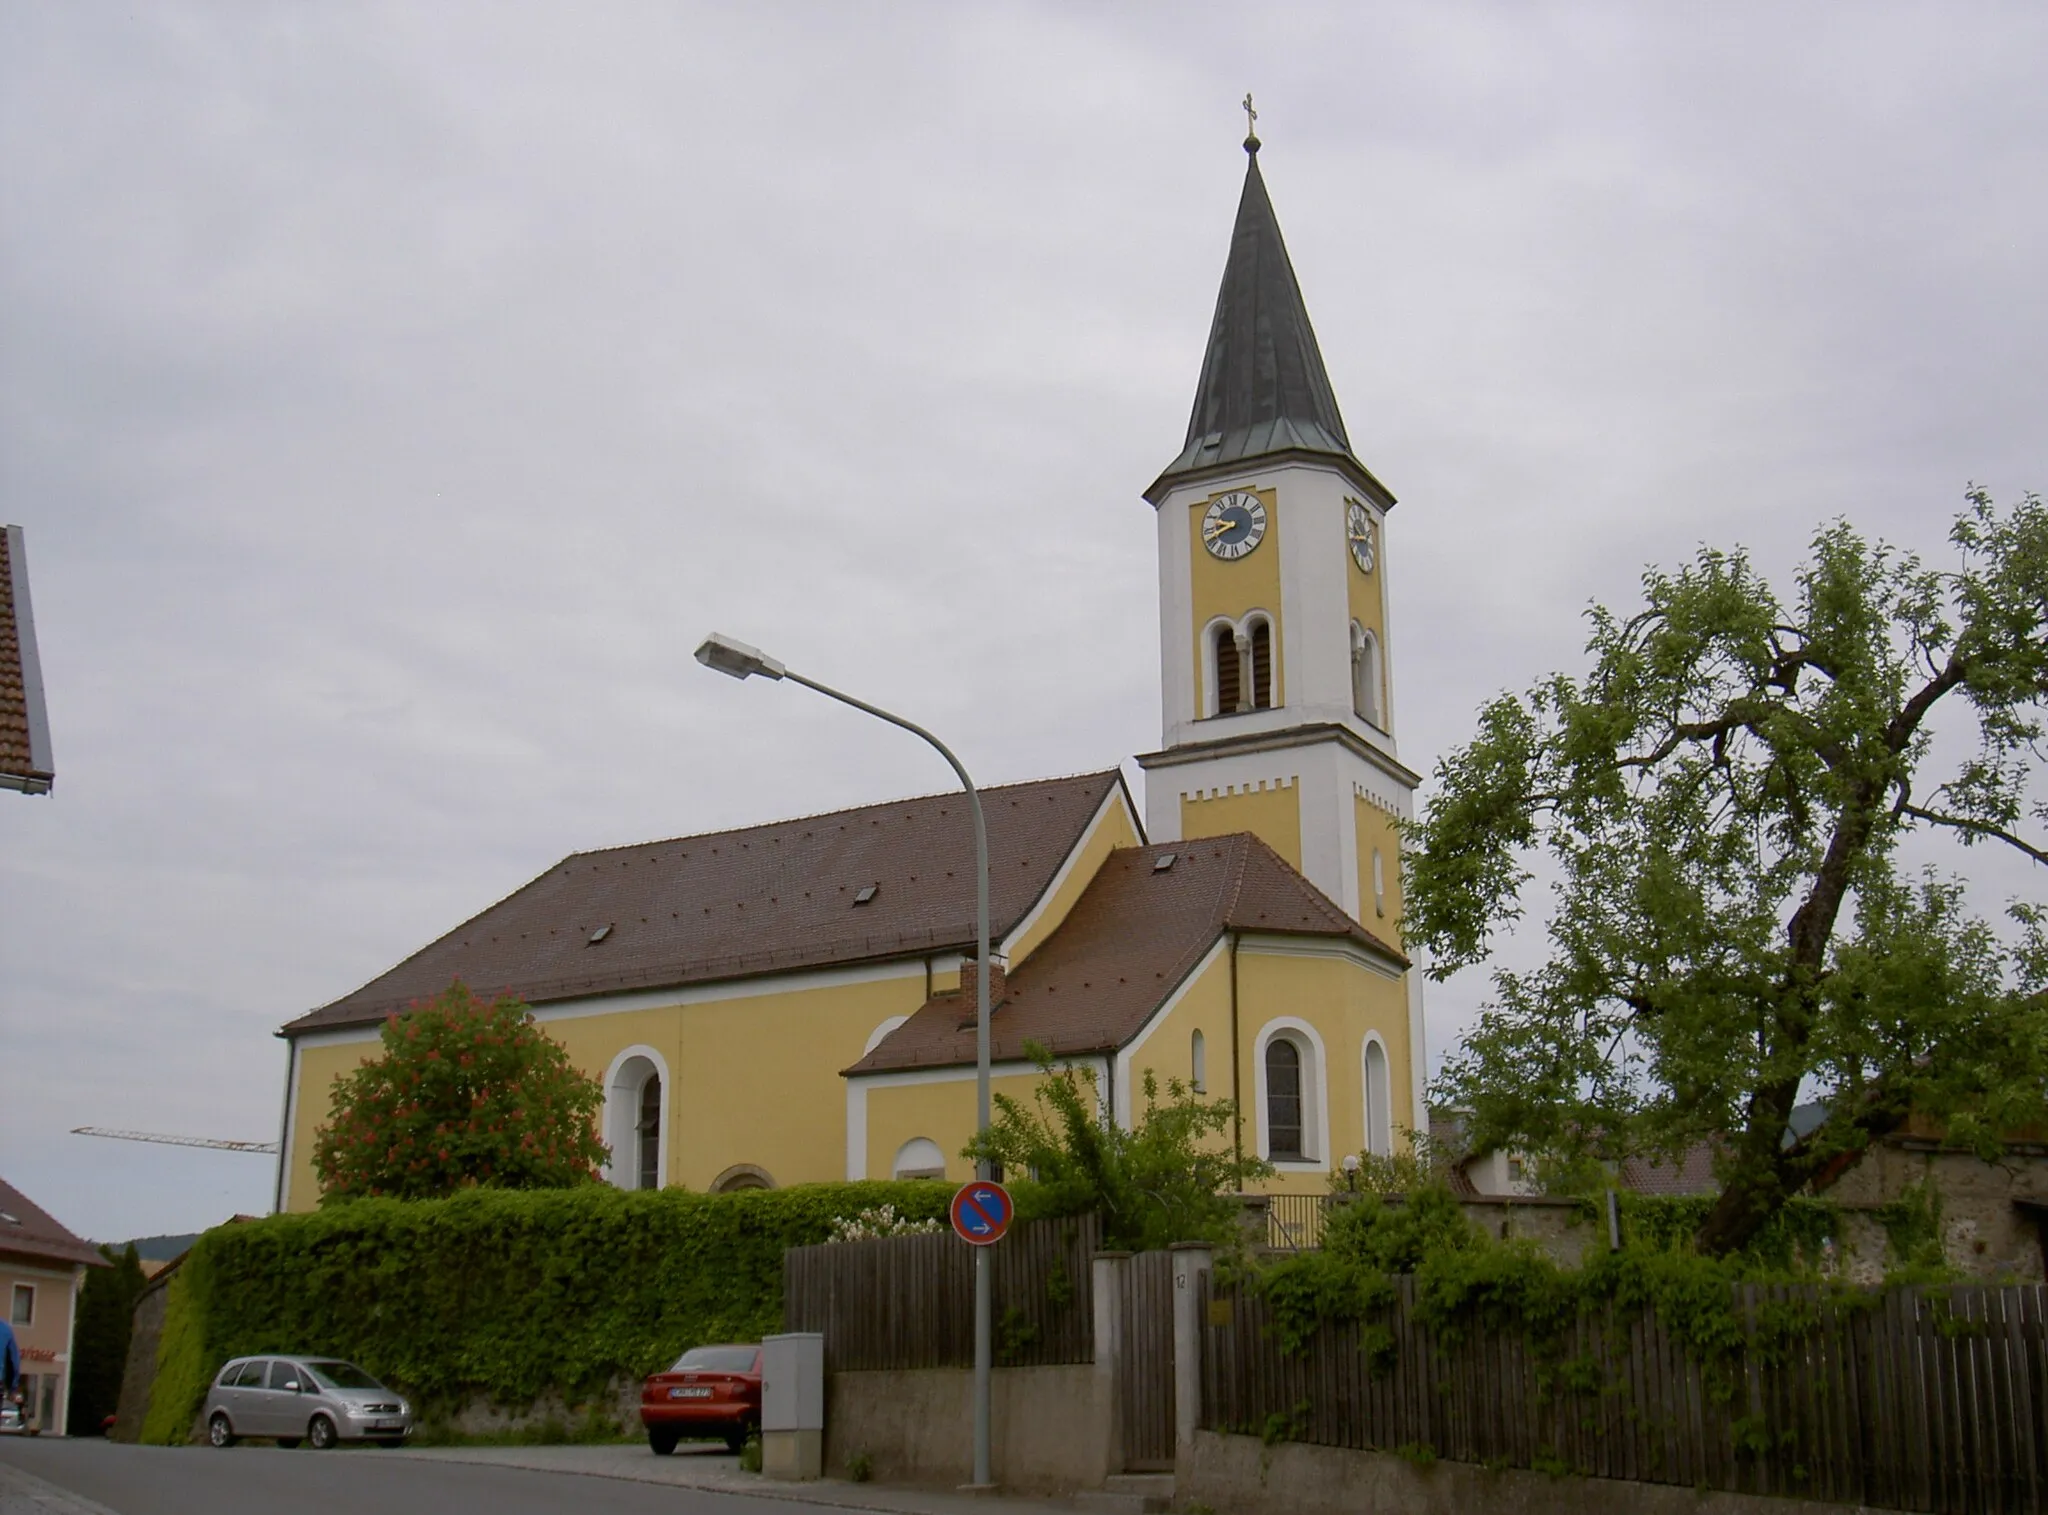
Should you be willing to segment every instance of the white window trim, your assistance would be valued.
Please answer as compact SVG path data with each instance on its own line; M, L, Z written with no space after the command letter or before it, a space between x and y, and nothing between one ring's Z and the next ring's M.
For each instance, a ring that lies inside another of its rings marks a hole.
M36 1323L37 1286L33 1284L16 1281L10 1293L8 1319L10 1325L33 1329ZM26 1319L16 1319L16 1303L25 1292L29 1309Z
M1238 634L1243 650L1245 687L1251 694L1253 712L1260 710L1256 703L1256 666L1251 648L1255 627L1263 623L1269 636L1271 689L1269 706L1263 708L1276 710L1284 708L1280 635L1272 615L1265 610L1256 608L1244 614L1239 623Z
M1262 622L1268 630L1271 653L1272 711L1283 708L1285 687L1281 639L1274 615L1264 607L1254 607L1235 619L1223 615L1212 618L1202 629L1200 639L1200 697L1197 707L1197 720L1223 715L1261 713L1254 703L1245 712L1225 711L1213 707L1219 705L1215 645L1218 630L1228 630L1240 650L1242 689L1255 700L1254 667L1250 650L1253 628Z
M978 1076L974 1064L846 1076L846 1177L849 1182L867 1179L867 1102L869 1091L926 1084L972 1081ZM991 1069L992 1078L1035 1072L1035 1064L1023 1061L994 1062Z
M640 1093L645 1080L638 1082L625 1100L620 1099L615 1085L624 1066L636 1057L651 1063L660 1082L660 1134L657 1151L657 1189L669 1186L669 1152L673 1130L671 1113L674 1087L666 1060L658 1050L641 1043L622 1049L611 1061L604 1076L604 1134L612 1155L602 1174L606 1181L621 1189L637 1189L637 1133ZM618 1138L624 1133L633 1132L632 1141L623 1144ZM625 1145L629 1154L622 1164L620 1146Z
M1392 1156L1394 1124L1391 1118L1391 1058L1383 1038L1376 1032L1368 1032L1361 1044L1360 1065L1364 1150L1377 1156ZM1376 1047L1380 1050L1384 1072L1376 1100L1370 1060L1371 1050ZM1375 1125L1384 1129L1375 1133Z
M937 1177L945 1178L947 1166L944 1151L934 1139L920 1136L911 1138L900 1145L892 1160L890 1176L893 1180L904 1176L904 1155L910 1148L920 1143L929 1147L938 1156ZM931 1176L930 1164L909 1170L914 1175Z
M1353 660L1352 675L1352 702L1354 713L1360 720L1383 734L1390 731L1387 689L1384 671L1384 647L1378 636L1361 622L1353 620L1351 624Z
M1206 1036L1201 1028L1194 1028L1190 1038L1190 1083L1194 1093L1207 1095L1206 1063Z
M910 1017L906 1015L895 1015L887 1018L877 1025L867 1038L862 1049L862 1058L869 1054L897 1029L906 1023Z
M1303 1019L1281 1016L1268 1021L1260 1030L1254 1045L1257 1155L1272 1164L1278 1172L1326 1172L1329 1151L1327 1059L1323 1041L1315 1027ZM1269 1132L1266 1051L1271 1041L1284 1034L1306 1053L1311 1066L1303 1070L1303 1143L1310 1148L1301 1161L1277 1161L1272 1157Z
M1238 633L1237 623L1228 617L1218 616L1210 620L1202 629L1200 637L1201 661L1201 693L1196 718L1202 719L1233 713L1221 711L1217 678L1216 635L1219 630L1230 630L1234 640Z

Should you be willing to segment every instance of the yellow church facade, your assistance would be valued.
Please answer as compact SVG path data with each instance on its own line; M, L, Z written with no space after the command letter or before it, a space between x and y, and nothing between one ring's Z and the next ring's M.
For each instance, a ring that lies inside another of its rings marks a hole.
M1395 752L1384 529L1394 498L1352 453L1250 141L1251 158L1184 450L1145 494L1158 516L1163 746L1146 755L1143 813L1118 769L983 791L991 851L993 1090L1027 1099L1039 1078L1028 1048L1092 1072L1105 1119L1128 1125L1141 1118L1147 1074L1235 1102L1234 1142L1274 1165L1270 1189L1322 1190L1345 1154L1396 1151L1422 1122L1424 1050L1419 978L1400 950L1399 835L1417 780ZM290 1052L276 1204L301 1211L319 1202L312 1152L335 1079L375 1053L382 1020L460 979L480 994L515 993L602 1089L611 1183L717 1189L894 1176L970 1177L962 1151L975 1128L973 853L965 797L950 793L572 856L359 989L284 1026Z

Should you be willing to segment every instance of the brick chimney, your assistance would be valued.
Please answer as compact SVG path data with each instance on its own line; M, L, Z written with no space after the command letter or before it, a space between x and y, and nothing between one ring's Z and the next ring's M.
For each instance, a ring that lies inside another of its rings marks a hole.
M959 992L963 1008L963 1026L972 1026L978 1017L977 983L977 960L969 957L962 960ZM991 1014L1002 1005L1006 997L1006 958L992 953L989 973Z

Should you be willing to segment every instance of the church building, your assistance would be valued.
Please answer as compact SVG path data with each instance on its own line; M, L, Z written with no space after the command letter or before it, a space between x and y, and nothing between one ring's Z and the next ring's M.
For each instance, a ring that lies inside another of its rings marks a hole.
M1274 1164L1270 1189L1319 1191L1347 1153L1393 1153L1423 1121L1424 1045L1419 977L1400 949L1399 832L1419 778L1397 758L1384 529L1394 498L1353 452L1258 165L1255 136L1184 446L1144 494L1157 515L1163 743L1137 760L1146 775L1143 816L1117 769L984 790L991 855L993 1089L1027 1097L1038 1076L1026 1044L1093 1071L1107 1117L1128 1126L1141 1116L1147 1072L1236 1102L1241 1146ZM460 979L481 995L511 992L602 1086L611 1183L718 1190L842 1179L972 1175L960 1154L975 1125L974 862L966 799L956 792L572 856L359 989L282 1027L290 1049L277 1206L307 1210L319 1201L311 1154L335 1078L376 1053L382 1019Z

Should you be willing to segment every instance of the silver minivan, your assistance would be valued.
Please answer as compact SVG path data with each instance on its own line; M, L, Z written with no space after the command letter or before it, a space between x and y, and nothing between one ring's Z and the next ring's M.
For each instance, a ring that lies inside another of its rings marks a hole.
M222 1368L210 1389L203 1412L210 1445L225 1448L245 1437L272 1438L282 1447L296 1447L302 1439L315 1449L326 1449L341 1441L362 1441L386 1445L399 1445L414 1427L408 1402L352 1363L316 1356L234 1358Z

